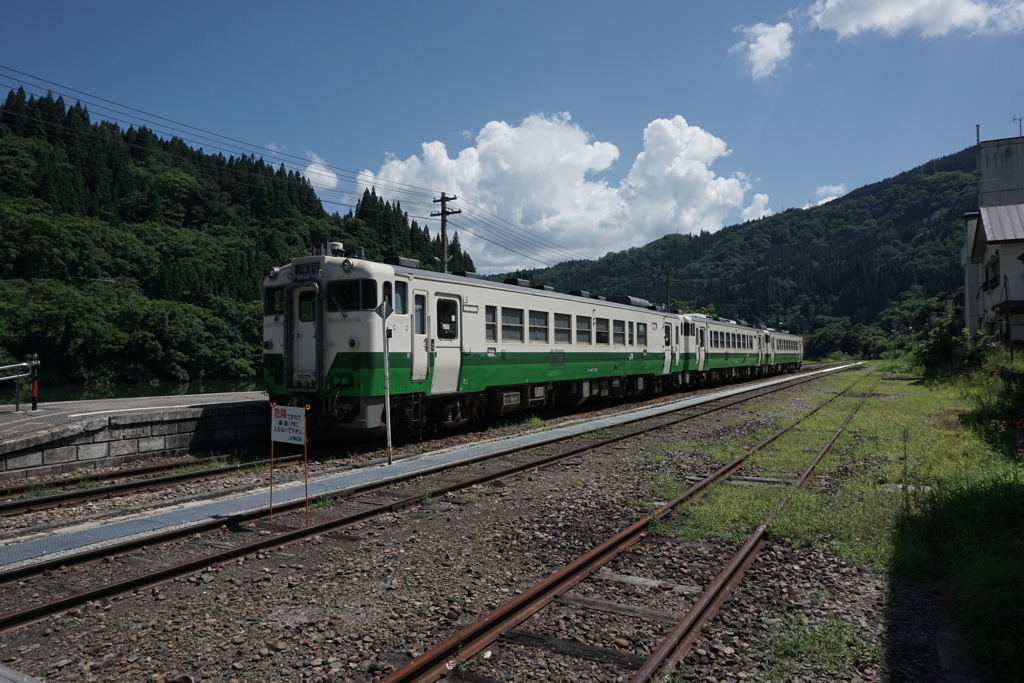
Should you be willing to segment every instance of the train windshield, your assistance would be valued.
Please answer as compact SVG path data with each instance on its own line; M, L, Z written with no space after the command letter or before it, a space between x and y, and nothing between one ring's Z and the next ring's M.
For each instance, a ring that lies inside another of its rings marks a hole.
M378 306L378 290L376 281L369 279L333 281L328 284L328 291L327 302L329 311L372 310Z

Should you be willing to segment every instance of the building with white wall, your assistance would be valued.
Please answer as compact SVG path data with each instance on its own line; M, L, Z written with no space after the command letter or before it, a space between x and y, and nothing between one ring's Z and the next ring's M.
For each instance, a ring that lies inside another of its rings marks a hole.
M978 142L978 211L965 214L966 237L962 257L965 281L964 295L965 327L974 335L983 333L994 335L1007 343L1024 346L1024 137Z

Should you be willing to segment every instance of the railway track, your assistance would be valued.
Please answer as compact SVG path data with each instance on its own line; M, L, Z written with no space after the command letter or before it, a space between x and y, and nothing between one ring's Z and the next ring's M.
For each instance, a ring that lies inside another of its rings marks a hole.
M65 597L98 585L104 578L169 564L185 555L201 564L210 551L241 540L267 540L270 546L231 560L211 563L151 587L133 589L119 598L97 597L1 634L2 649L15 656L4 663L41 677L68 675L56 662L85 669L103 666L111 680L132 680L164 674L168 677L214 672L264 680L296 680L299 674L333 680L378 680L445 638L442 628L462 626L490 612L529 586L521 583L527 576L546 576L596 543L590 531L625 527L637 520L634 512L614 506L634 494L615 495L614 470L608 470L608 485L588 484L590 469L600 461L634 470L639 463L657 463L658 443L672 443L677 434L715 434L717 430L749 432L746 427L712 428L710 417L650 432L654 417L633 428L618 427L610 434L574 438L573 447L599 443L604 437L637 433L582 454L531 467L524 455L513 456L526 468L512 479L496 479L446 494L441 491L466 477L451 472L413 478L395 489L362 493L311 511L314 523L367 510L372 503L408 501L412 504L286 545L277 534L303 527L302 511L275 514L274 520L227 521L228 528L187 535L167 549L144 548L99 561L51 568L45 575L27 576L0 590L0 612L10 604ZM593 657L618 657L600 664L591 679L610 680L643 664L637 658L655 648L668 624L618 633L611 624L628 624L632 617L596 609L604 601L627 605L641 593L650 593L647 615L677 619L686 610L674 600L693 599L708 573L719 571L720 548L649 534L641 544L655 543L654 556L630 547L604 569L554 601L557 616L538 615L477 655L460 660L449 677L473 676L478 663L518 666L525 673L539 650L552 659L550 648L561 636L576 640L581 652L568 658L585 672ZM71 636L67 657L39 660L49 640ZM678 465L679 476L720 469L697 461ZM473 521L496 505L504 508L509 521ZM739 404L724 409L726 425L751 413ZM591 507L584 491L603 492ZM675 569L675 575L653 571L660 566ZM548 444L545 457L563 447ZM500 469L502 462L475 466ZM569 492L564 508L556 501ZM628 640L634 651L615 640Z
M130 495L142 492L156 491L186 483L202 482L269 468L271 459L267 456L261 459L225 463L223 457L192 459L31 481L0 486L0 517L10 517ZM634 402L609 408L589 408L584 411L552 412L546 416L553 420L586 419L587 415L635 410L638 405L656 405L678 400L679 394L661 396L645 402ZM379 455L379 446L373 443L347 446L350 452L345 465ZM399 446L397 457L414 457L426 448L445 443L445 438ZM314 445L310 450L310 460L331 459L337 455L332 447ZM301 463L303 458L297 454L275 458L275 467ZM824 368L830 364L808 364L809 368ZM695 397L710 390L705 389L689 393ZM755 383L760 380L751 380L745 383Z
M639 664L631 680L637 683L664 676L680 662L697 636L702 625L715 614L764 546L769 524L775 513L764 520L733 555L721 563L722 568L649 657L606 648L582 647L558 635L515 632L516 628L539 613L555 600L611 563L622 553L635 547L649 536L651 525L698 499L711 486L728 480L754 454L764 449L825 406L852 389L852 385L690 488L680 496L611 538L473 624L459 631L415 660L386 678L384 683L403 683L407 681L431 681L461 670L471 671L476 675L487 675L491 651L480 657L476 656L504 636L504 643L528 647L540 647L558 651L570 657L581 657L622 666ZM672 620L672 613L642 605L630 605L577 598L576 604L593 610L610 611L643 619ZM800 489L813 478L815 467L828 452L869 395L869 390L791 486ZM663 586L666 591L676 590L675 579L646 580ZM678 592L685 594L696 590L689 585ZM779 503L780 509L789 497L788 492ZM630 640L620 639L628 647ZM501 666L511 666L506 660Z
M466 463L438 468L428 481L421 474L343 490L331 495L332 510L348 512L305 527L297 519L275 524L266 520L270 509L257 509L229 519L216 519L48 560L26 564L0 572L0 586L20 588L22 583L34 577L82 564L100 561L109 564L111 559L202 535L206 544L221 547L218 552L201 554L184 562L165 562L166 566L74 592L70 595L0 614L0 632L16 627L89 602L106 600L113 596L161 583L248 555L337 531L369 519L418 505L428 500L573 458L588 451L710 414L815 379L804 378L742 396L715 401L711 405L690 407L652 418L642 418L611 435L553 437L526 451L519 448L495 450L472 461L473 471L470 477L455 472L466 469ZM303 507L304 500L274 507L278 514ZM18 596L4 598L5 591L0 591L0 609L19 601ZM80 586L80 581L74 580L69 585Z

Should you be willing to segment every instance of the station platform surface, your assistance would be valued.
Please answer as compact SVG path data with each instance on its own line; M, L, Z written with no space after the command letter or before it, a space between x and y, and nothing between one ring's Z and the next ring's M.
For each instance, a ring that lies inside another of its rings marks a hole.
M21 403L20 408L15 403L0 405L0 442L16 440L38 434L53 432L83 422L131 412L147 412L158 413L166 410L245 402L269 402L268 396L260 391L239 392L83 400L79 401L47 402L43 401L37 402L37 410L33 411L30 401Z

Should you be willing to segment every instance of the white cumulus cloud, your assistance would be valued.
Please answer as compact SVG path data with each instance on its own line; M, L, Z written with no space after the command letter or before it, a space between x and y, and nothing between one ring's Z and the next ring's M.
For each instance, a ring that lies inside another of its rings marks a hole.
M769 76L788 59L792 51L792 25L786 22L781 22L773 26L765 23L758 23L752 26L740 27L736 29L744 34L744 40L734 45L730 52L744 55L751 76L756 80Z
M602 177L619 157L619 149L613 143L597 141L571 120L569 113L529 116L518 125L492 120L479 131L472 145L452 156L441 141L423 143L421 155L402 159L391 156L375 174L365 170L359 180L365 187L384 180L413 186L438 188L461 198L451 206L464 212L448 221L483 273L538 265L523 257L539 255L552 263L567 260L565 253L545 252L544 239L590 257L645 244L668 233L689 233L719 230L731 214L767 215L767 196L758 195L751 206L744 207L744 197L752 185L741 173L722 178L711 169L714 162L730 153L724 141L679 117L653 120L643 132L644 145L622 182L612 183ZM530 232L504 225L483 212L489 212ZM497 248L492 242L513 246L518 253ZM474 239L470 230L486 239Z
M337 174L330 170L327 166L326 161L314 152L308 152L307 155L312 162L304 168L303 174L316 190L330 190L338 187L338 179Z
M744 222L761 218L771 215L773 212L767 205L769 198L768 194L756 193L752 203L741 212L741 218Z
M810 9L811 22L816 28L834 31L842 38L869 31L878 31L894 36L906 32L915 32L925 37L943 36L957 30L971 33L1015 33L1024 29L1024 3L1019 0L1006 0L995 2L975 0L819 0Z
M827 185L816 187L815 194L818 200L810 201L802 208L806 209L815 206L820 206L836 199L846 194L848 191L846 184L837 184L835 185Z

